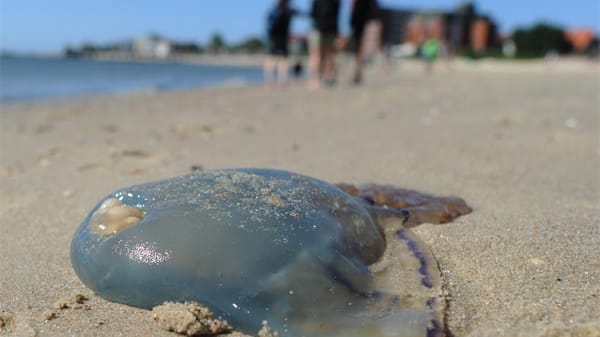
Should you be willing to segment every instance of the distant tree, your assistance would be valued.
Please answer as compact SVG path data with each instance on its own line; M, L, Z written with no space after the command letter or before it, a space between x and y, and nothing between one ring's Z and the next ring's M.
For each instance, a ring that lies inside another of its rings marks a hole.
M539 23L528 29L517 29L513 34L513 39L515 43L517 51L517 56L524 57L540 57L551 51L561 54L567 53L571 51L571 47L568 41L566 40L564 32L562 28L545 23Z
M71 58L78 58L82 56L80 51L70 46L66 46L63 52L64 57Z
M195 43L191 42L188 43L181 43L175 44L171 47L175 50L174 51L179 53L196 54L202 52L202 47Z
M220 33L216 32L211 36L210 41L207 47L209 51L214 52L220 52L226 49L226 44L224 39Z
M95 45L91 43L85 43L81 48L81 54L85 56L91 56L97 52L99 48Z
M266 46L264 41L261 39L256 37L252 37L244 40L232 49L236 51L240 51L246 53L258 53L264 51Z

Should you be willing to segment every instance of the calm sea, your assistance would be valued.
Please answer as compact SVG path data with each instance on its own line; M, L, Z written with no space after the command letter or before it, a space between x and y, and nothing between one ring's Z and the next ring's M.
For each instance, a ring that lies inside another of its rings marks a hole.
M139 91L165 91L214 86L223 86L257 84L262 81L262 70L258 67L239 67L170 63L100 61L76 59L0 56L0 97L2 101L37 100L69 97L85 95L125 93Z

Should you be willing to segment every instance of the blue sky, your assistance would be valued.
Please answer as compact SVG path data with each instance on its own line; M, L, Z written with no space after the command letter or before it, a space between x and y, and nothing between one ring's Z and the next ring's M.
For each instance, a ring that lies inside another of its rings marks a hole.
M86 41L103 42L121 40L151 32L156 32L173 39L205 42L214 31L222 31L227 41L238 41L246 37L263 34L265 13L274 0L50 0L0 0L0 48L4 50L47 53L58 52L67 44L77 46ZM600 28L600 0L481 0L475 2L480 12L492 15L499 23L501 31L507 32L518 26L528 25L540 20L550 21L568 27L588 27L598 32ZM459 0L380 0L381 5L431 9L452 9L458 5ZM342 0L344 8L340 26L347 31L347 16L350 0ZM293 31L305 32L309 26L307 20L299 19L294 22ZM308 9L311 0L294 0L293 4L300 9Z

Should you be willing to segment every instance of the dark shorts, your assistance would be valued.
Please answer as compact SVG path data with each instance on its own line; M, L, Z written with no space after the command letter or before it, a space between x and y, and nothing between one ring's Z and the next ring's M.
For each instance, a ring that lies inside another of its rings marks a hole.
M275 39L270 39L268 45L268 52L270 55L277 56L286 57L289 55L288 44L287 39L283 39L277 38Z
M314 50L321 49L334 49L337 36L337 33L326 32L322 33L315 29L313 29L309 35L309 48Z
M365 25L363 24L364 25L354 27L352 31L352 34L350 42L349 50L354 53L358 53L360 49L360 47L362 43L364 32Z

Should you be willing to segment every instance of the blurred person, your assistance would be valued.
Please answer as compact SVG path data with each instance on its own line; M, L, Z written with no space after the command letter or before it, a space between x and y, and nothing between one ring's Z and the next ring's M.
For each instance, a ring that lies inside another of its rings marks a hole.
M353 0L352 5L352 9L350 21L352 32L352 36L353 52L355 53L354 66L354 71L352 81L355 84L360 84L362 81L362 73L366 51L364 42L365 30L367 23L378 18L378 10L379 8L376 0Z
M273 8L269 12L267 19L268 49L268 56L264 63L265 85L279 84L283 84L287 82L289 68L288 55L289 55L288 42L291 20L293 16L300 13L291 7L289 0L278 0Z
M340 5L340 0L313 0L310 15L313 21L313 29L309 37L309 89L318 89L322 80L325 85L330 86L334 85L336 80L335 57L335 45L338 32L338 24Z
M423 43L421 47L420 52L421 57L425 63L425 69L427 73L431 73L433 69L433 64L438 56L440 49L440 41L436 38L434 36L430 35Z

